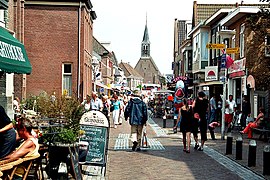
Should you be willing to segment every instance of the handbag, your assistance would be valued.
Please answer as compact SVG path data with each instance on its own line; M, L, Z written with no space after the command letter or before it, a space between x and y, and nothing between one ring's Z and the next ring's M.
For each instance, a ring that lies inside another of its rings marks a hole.
M110 108L110 112L114 111L114 107L113 104Z

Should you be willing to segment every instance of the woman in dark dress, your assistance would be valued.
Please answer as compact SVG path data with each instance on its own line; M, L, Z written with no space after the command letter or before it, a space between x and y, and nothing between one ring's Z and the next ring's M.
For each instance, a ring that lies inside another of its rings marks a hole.
M199 125L201 137L201 145L198 150L201 151L203 151L203 147L206 140L207 142L207 124L206 115L208 108L208 100L204 97L206 97L205 93L201 91L201 92L198 93L198 97L196 99L193 103L193 106L194 118L198 120L199 121ZM195 146L196 148L196 145Z
M16 143L16 132L14 128L13 127L12 121L10 119L7 115L4 108L0 105L0 159L6 156L12 152L14 149L15 151Z
M188 105L187 99L184 99L183 102L184 105L179 109L178 120L179 121L181 117L180 128L180 132L182 132L183 138L183 144L184 148L183 151L187 153L191 153L190 152L191 134L193 126L192 123L192 118L193 120L191 108Z

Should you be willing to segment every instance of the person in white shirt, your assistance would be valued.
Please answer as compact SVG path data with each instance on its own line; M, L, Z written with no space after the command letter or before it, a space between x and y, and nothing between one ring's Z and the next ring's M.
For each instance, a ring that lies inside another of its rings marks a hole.
M84 112L90 111L91 109L91 102L90 104L91 100L91 96L89 95L87 95L86 97L86 101L85 99L81 104L81 106L85 107L84 108Z
M102 101L98 98L97 94L98 93L94 91L93 93L92 91L92 98L90 102L91 108L91 110L102 111L103 109L103 105Z
M233 120L233 115L237 106L236 102L233 99L233 95L229 95L229 100L226 100L225 107L225 123L226 123L228 128L227 131L228 132L232 131L231 130L231 123Z

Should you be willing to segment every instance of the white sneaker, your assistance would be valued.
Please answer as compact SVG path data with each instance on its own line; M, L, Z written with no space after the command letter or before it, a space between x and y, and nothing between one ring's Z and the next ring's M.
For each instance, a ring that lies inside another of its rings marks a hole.
M117 125L114 125L115 130L117 127Z

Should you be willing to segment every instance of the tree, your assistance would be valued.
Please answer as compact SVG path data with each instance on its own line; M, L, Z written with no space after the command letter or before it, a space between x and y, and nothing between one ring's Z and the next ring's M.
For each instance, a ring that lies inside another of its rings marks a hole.
M245 26L245 31L246 43L245 47L246 53L246 60L247 58L246 67L247 67L249 72L248 73L254 76L256 84L256 89L259 90L265 90L269 89L270 79L270 59L269 57L265 57L265 37L270 34L270 11L267 9L263 9L263 8L256 14L251 15L246 19Z

